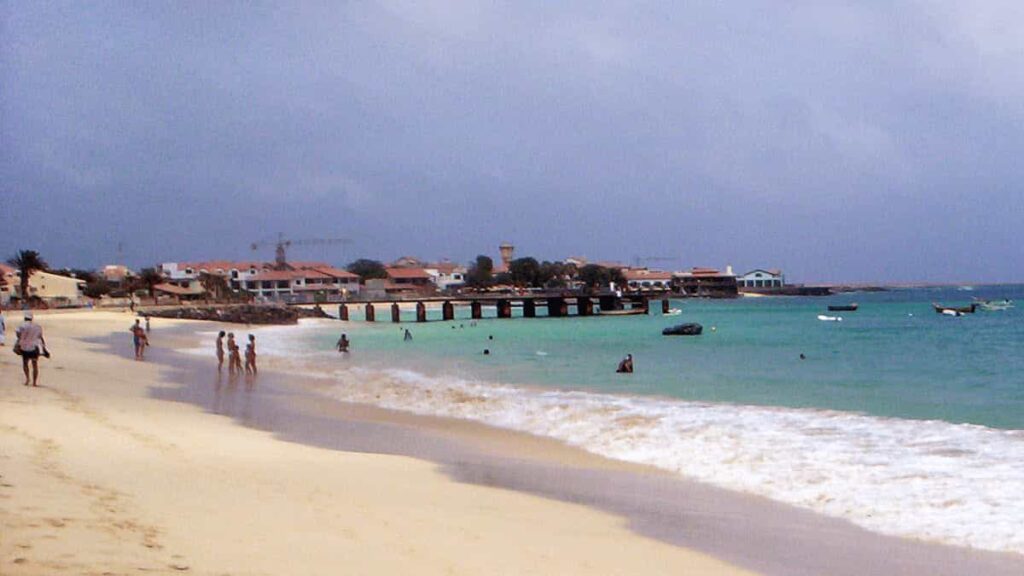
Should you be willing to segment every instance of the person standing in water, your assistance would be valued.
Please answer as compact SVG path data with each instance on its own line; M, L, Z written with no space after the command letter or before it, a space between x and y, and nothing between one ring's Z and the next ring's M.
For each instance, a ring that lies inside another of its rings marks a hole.
M254 375L257 373L256 360L255 336L249 333L248 340L245 351L245 373Z
M616 370L617 373L633 373L634 371L633 358L631 354L627 354L625 358L620 362Z
M414 338L413 337L411 333L408 329L405 329L404 336L404 341L410 341Z
M228 333L227 338L227 344L229 359L228 357L229 365L229 374L233 374L242 370L241 358L240 357L239 347L235 340L234 333Z
M224 359L224 338L226 334L225 331L220 331L217 337L215 347L216 345L216 355L218 362L218 372L221 372ZM230 371L230 365L229 368Z
M339 352L348 353L349 351L350 342L347 337L346 333L342 333L336 345Z

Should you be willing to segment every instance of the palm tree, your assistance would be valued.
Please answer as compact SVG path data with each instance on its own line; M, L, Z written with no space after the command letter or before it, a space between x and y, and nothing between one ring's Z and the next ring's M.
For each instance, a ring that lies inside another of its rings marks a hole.
M31 250L22 250L15 256L8 259L8 264L15 267L18 271L20 276L20 294L23 308L27 310L29 299L28 291L29 279L34 272L48 270L48 265L42 258L37 251Z
M154 300L154 304L156 303L155 292L155 287L164 281L164 277L159 271L154 268L145 268L140 271L139 278L140 282L147 288L150 297Z

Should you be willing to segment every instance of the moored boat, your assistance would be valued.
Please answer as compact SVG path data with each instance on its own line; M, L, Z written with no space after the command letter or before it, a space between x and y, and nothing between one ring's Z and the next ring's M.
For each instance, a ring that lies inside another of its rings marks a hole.
M859 308L857 303L851 303L849 304L844 304L828 305L828 311L855 311Z
M989 311L1002 311L1014 307L1012 299L1005 299L998 300L989 300L975 299L974 303L978 305L982 310Z
M973 302L970 306L958 307L942 306L936 303L933 303L933 307L937 313L950 315L950 312L962 314L974 314L979 304Z

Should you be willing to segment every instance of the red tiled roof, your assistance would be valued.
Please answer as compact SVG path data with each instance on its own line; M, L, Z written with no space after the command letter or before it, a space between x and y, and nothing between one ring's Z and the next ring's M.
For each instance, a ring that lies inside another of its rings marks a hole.
M0 273L5 275L10 274L16 274L17 270L12 267L2 263L0 263Z
M626 280L637 280L641 281L645 280L652 281L670 281L673 277L673 273L668 272L645 270L623 270L623 275Z
M228 272L234 268L240 271L255 268L259 270L270 265L265 263L256 261L239 261L215 260L213 261L187 262L180 262L176 263L179 269L191 268L196 271L205 270L212 273L219 269Z
M694 275L717 275L721 273L719 270L710 268L693 267L690 272Z
M432 279L431 275L421 268L387 268L386 271L390 279Z
M353 273L340 269L328 266L314 268L316 271L330 277L349 280L358 280L359 276Z
M261 281L269 281L290 280L298 278L302 278L309 277L310 272L306 271L282 270L267 270L261 272L250 278L250 280ZM320 277L325 277L324 275L320 275Z

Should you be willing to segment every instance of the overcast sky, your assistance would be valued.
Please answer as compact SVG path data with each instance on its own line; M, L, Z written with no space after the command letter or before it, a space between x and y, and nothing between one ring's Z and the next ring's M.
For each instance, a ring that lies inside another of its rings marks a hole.
M252 257L251 241L275 238L352 238L348 247L294 249L293 257L343 263L360 256L388 260L404 254L465 261L512 241L520 255L556 260L572 255L632 262L635 257L672 257L651 266L781 267L791 281L1024 281L1024 2L559 2L217 2L33 2L0 2L0 251L5 259L21 248L37 249L54 265L96 266L122 258L134 267L172 260Z

